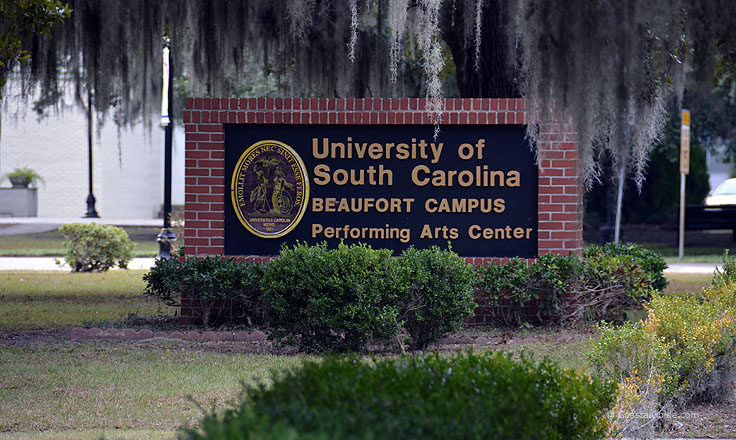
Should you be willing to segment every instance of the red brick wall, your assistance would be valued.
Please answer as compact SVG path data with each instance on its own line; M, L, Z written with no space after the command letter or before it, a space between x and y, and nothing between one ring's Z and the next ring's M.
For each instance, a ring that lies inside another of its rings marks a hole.
M224 198L227 190L224 180L224 123L273 124L432 124L430 114L425 111L426 100L413 98L386 99L382 98L365 99L347 98L188 98L183 116L186 134L185 173L185 251L188 256L220 255L224 253ZM575 136L569 125L551 123L540 126L538 190L538 254L556 253L581 255L582 250L582 205L583 195L578 168L578 158ZM497 99L446 99L443 121L452 124L525 124L524 99L501 98ZM503 262L505 258L476 258L465 258L468 263L478 265ZM262 262L269 260L269 256L243 256L250 261Z

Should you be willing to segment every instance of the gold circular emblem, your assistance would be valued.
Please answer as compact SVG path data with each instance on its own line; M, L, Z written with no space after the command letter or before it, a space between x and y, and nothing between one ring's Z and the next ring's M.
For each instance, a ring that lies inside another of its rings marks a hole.
M257 236L264 238L276 238L284 236L293 230L301 220L306 209L309 197L309 185L306 168L300 157L290 146L276 140L264 140L251 145L239 158L232 176L231 189L232 203L238 218L245 228Z

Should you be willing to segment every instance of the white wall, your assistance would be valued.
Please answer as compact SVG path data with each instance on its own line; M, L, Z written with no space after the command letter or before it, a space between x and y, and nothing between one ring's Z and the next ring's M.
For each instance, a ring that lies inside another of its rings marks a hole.
M37 171L46 180L38 189L38 217L82 217L86 213L87 181L87 123L85 113L76 106L67 106L63 112L51 115L39 121L35 114L23 107L13 109L11 104L3 107L0 137L0 176L18 167L28 166ZM94 193L97 200L96 209L102 218L154 218L161 209L163 185L163 131L157 124L157 117L148 133L141 124L119 130L110 119L99 132L95 123L94 132L93 161ZM184 138L183 130L177 129L174 135L174 171L172 203L183 204ZM0 185L8 188L10 184L6 178Z

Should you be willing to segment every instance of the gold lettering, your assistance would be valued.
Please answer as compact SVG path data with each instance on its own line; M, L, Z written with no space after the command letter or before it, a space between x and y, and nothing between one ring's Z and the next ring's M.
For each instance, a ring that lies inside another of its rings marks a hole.
M419 173L422 172L426 174L429 173L429 168L424 165L418 165L412 170L411 177L413 183L418 186L426 186L429 181L429 178L425 178L421 179L419 177ZM404 145L406 144L398 144L400 145ZM398 145L397 148L398 151Z
M520 185L520 174L517 170L512 170L507 173L508 174L506 182L507 186L512 187L519 187Z
M312 212L321 212L323 209L324 203L322 198L312 198Z
M374 143L369 146L369 151L368 153L371 158L375 160L381 159L383 156L383 145L382 145L378 143Z
M320 164L314 167L314 173L315 177L314 181L316 185L325 185L329 184L330 180L330 174L329 176L330 169L328 165L324 164Z
M433 238L432 235L432 231L430 227L430 226L425 224L422 229L422 231L420 235L420 238Z
M312 151L313 157L319 159L325 159L328 155L328 147L329 139L324 137L323 142L323 147L322 151L319 151L319 141L317 138L313 138L312 147Z
M323 228L321 224L312 224L312 238L316 238L323 230Z

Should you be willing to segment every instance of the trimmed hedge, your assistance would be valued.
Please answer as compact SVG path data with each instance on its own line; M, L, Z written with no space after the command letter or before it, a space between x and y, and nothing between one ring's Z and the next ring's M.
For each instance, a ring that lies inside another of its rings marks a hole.
M436 342L447 333L461 329L468 319L472 317L475 307L474 294L478 280L476 270L472 265L468 265L450 249L442 250L435 245L427 249L417 250L413 246L401 253L396 262L400 266L402 294L400 298L401 317L410 339L412 349L424 349L431 343Z
M557 316L565 295L575 283L580 263L576 257L547 254L532 262L514 258L509 263L501 265L489 265L483 272L482 286L489 304L496 309L495 319L499 325L516 326L529 321L529 317L524 310L535 309L537 323L547 322Z
M546 359L538 364L526 359L514 362L509 355L495 354L478 355L466 353L451 358L436 356L364 360L357 357L339 358L329 357L323 361L307 361L299 368L273 377L273 384L249 387L245 391L246 398L238 408L205 417L199 430L187 430L182 437L189 440L218 439L396 439L521 439L600 439L605 436L607 427L604 415L614 402L615 385L570 371L564 371Z
M621 320L625 310L640 307L653 293L652 279L658 280L662 272L646 272L641 266L662 270L666 266L661 258L634 245L601 248L583 261L573 256L545 255L534 261L515 259L504 265L490 265L482 270L484 277L479 284L476 268L468 265L450 249L443 250L435 246L421 250L411 247L394 259L390 250L376 250L366 245L341 245L335 250L323 243L313 246L302 244L282 247L280 258L261 265L249 264L222 257L157 260L156 264L144 278L147 292L170 305L179 305L184 293L188 303L181 305L194 309L205 325L266 323L274 337L308 352L361 351L372 341L396 339L403 349L402 329L408 333L411 349L423 349L449 332L458 330L471 318L476 306L474 299L478 286L483 289L478 298L495 314L496 324L517 326L530 321L536 323L603 320Z
M271 331L274 336L295 344L305 351L312 352L362 350L371 339L387 339L397 336L400 330L398 302L402 292L397 266L389 250L375 250L364 244L350 246L342 244L335 250L328 249L326 243L313 246L298 243L292 247L283 246L278 260L274 260L264 266L264 275L261 285L263 292L262 302L267 320L272 327Z
M145 294L157 297L168 305L175 306L182 306L182 295L186 296L188 302L186 306L191 308L199 315L204 325L215 326L226 324L261 322L261 313L259 307L260 286L263 268L259 265L239 262L231 258L215 257L180 259L174 255L167 259L157 259L154 266L142 277L146 283Z

